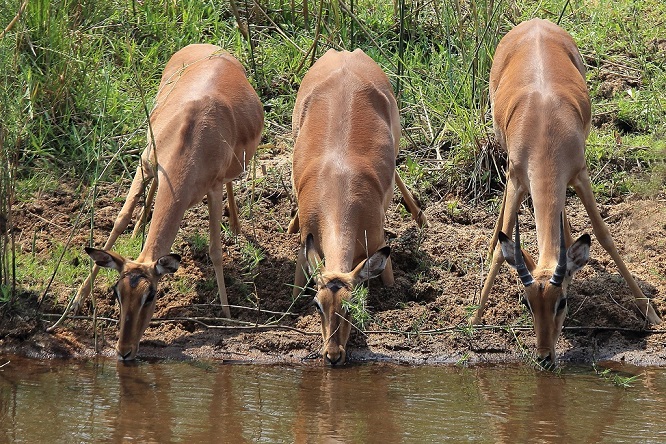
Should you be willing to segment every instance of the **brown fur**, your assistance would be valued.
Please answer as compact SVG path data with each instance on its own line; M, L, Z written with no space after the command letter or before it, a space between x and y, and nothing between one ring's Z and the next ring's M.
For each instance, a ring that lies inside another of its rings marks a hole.
M358 49L353 52L330 50L316 62L305 76L299 89L293 114L292 126L295 142L293 157L293 186L298 200L298 211L290 225L290 233L300 229L301 243L305 244L308 234L313 234L313 251L325 258L325 268L320 269L318 300L323 312L324 357L333 362L344 361L344 351L349 335L349 327L346 321L339 325L344 315L340 300L350 297L354 284L353 271L361 262L386 245L384 235L385 213L392 199L395 180L399 180L394 167L401 133L397 106L388 77L372 59ZM293 294L297 296L306 283L305 272L307 259L303 249L299 253ZM425 226L426 220L406 187L403 193L413 217ZM383 284L392 285L394 279L389 258L382 273ZM333 292L325 286L332 279L339 279L347 285L344 289ZM309 268L317 268L310 260Z
M487 299L500 266L506 260L497 242L499 230L510 234L516 222L516 213L525 195L530 192L534 206L539 252L538 261L529 260L527 265L537 283L526 287L526 296L533 312L539 357L555 359L555 346L566 312L556 312L557 303L564 298L572 272L568 275L561 287L553 286L548 282L554 271L559 256L560 216L565 218L566 187L572 186L582 201L591 220L595 235L603 247L610 253L628 284L642 313L654 324L661 321L635 282L619 255L608 230L599 213L592 192L584 156L585 142L590 130L591 106L585 80L585 69L579 52L573 40L563 29L545 20L534 19L517 26L502 39L497 48L490 75L490 92L495 133L499 142L508 153L507 187L490 248L493 253L492 264L481 295L480 306L471 323L480 323ZM565 222L564 237L570 255L579 255L583 244L573 242L568 224ZM586 258L576 257L579 265Z
M210 216L210 256L215 268L221 302L228 317L229 312L222 268L222 251L220 235L220 224L223 212L222 204L225 186L229 201L231 227L237 232L239 228L231 181L242 173L258 147L263 127L263 108L256 93L248 82L242 65L227 52L213 45L199 44L188 46L175 53L166 65L150 120L148 142L124 205L103 250L109 250L117 238L128 226L134 209L148 180L155 178L158 184L153 216L144 247L134 264L151 269L157 261L169 253L185 211L207 196ZM130 310L135 304L125 303L125 299L136 299L142 293L123 286L121 316L138 316L150 320L152 312ZM75 303L76 310L90 291L99 266L95 266L91 274L79 290ZM123 342L138 344L143 330L134 328L131 338ZM121 338L128 337L121 324Z

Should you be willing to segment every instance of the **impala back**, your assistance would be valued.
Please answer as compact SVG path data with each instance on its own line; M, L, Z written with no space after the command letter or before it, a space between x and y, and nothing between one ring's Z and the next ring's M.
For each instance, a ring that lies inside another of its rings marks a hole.
M350 274L359 263L386 245L383 228L385 212L393 196L395 161L400 135L398 111L390 83L381 68L359 49L352 52L330 50L314 64L304 78L298 92L293 117L293 129L295 141L293 157L293 185L297 196L302 246L310 233L313 237L313 248L317 254L325 258L325 266L319 266L310 260L308 264L312 272L323 278L317 280L318 294L315 300L322 312L322 332L324 340L324 357L330 356L332 364L344 359L344 350L349 334L349 327L341 301L351 298L354 286L358 283ZM300 284L298 267L304 267L305 256L301 251L297 268L296 286Z
M163 274L176 272L181 258L169 253L186 210L199 202L208 194L209 208L216 207L221 218L224 186L242 172L256 151L263 128L263 107L256 93L246 78L242 65L231 55L217 46L206 44L188 45L174 54L166 65L150 120L147 146L142 155L142 164L135 177L127 199L115 223L105 249L110 249L117 237L127 226L146 179L154 177L159 183L152 218L143 249L135 261L129 261L110 251L90 249L89 253L98 266L116 269L121 276L114 288L120 305L120 329L117 351L119 358L124 360L135 359L141 337L148 325L155 309L158 280ZM221 249L219 235L220 219L211 215L211 236L211 257L222 292Z
M525 194L530 193L533 202L539 254L536 264L526 253L520 251L519 241L512 242L505 234L500 239L504 258L518 270L525 285L524 302L533 315L539 356L545 360L554 360L556 343L567 312L567 288L573 274L586 263L589 256L589 236L581 237L572 247L570 239L565 242L562 221L565 205L567 188L586 167L584 151L586 138L590 129L591 107L585 79L585 69L579 52L572 38L560 27L546 20L534 19L522 23L509 32L498 45L491 70L490 85L494 127L498 141L508 151L509 165L506 203L509 207L508 220L512 220Z

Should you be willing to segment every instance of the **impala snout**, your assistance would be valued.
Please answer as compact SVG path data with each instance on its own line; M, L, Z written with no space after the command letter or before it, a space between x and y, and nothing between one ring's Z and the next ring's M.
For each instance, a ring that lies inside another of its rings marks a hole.
M115 286L120 305L120 311L119 334L116 349L119 359L126 360L133 360L136 356L141 338L151 321L156 305L156 293L157 279L145 270L141 272L127 272Z
M544 351L542 350L537 352L537 362L542 368L546 370L550 370L555 368L556 357L554 353L549 350Z
M116 345L116 350L119 360L134 360L138 351L140 339L152 316L152 310L146 321L136 318L139 313L135 313L134 316L122 313L121 309L121 317L122 321L119 330L119 338Z
M556 344L561 333L567 312L566 298L561 287L554 286L547 282L545 284L542 282L534 285L534 290L542 289L534 294L530 295L530 308L532 312L535 332L536 336L536 357L540 364L545 368L549 368L555 364L556 360Z
M537 339L536 356L539 363L546 367L556 362L556 352L555 350L561 329L562 327L550 324L548 331L540 331L535 327Z
M346 353L345 348L341 345L337 345L325 346L323 352L324 362L328 365L334 366L344 364L346 360Z
M346 360L346 346L350 336L351 330L351 325L347 319L348 314L342 307L341 298L341 294L333 294L329 291L318 291L317 300L323 302L318 302L317 305L320 312L323 344L322 350L322 354L325 364L333 366L344 364Z
M129 346L129 347L122 346L118 343L116 347L117 357L118 361L131 361L135 359L137 351L138 351L136 347Z
M152 310L141 310L140 308L133 313L122 313L126 310L121 309L121 320L119 330L119 338L116 345L116 350L119 360L127 361L135 359L137 353L139 348L139 342L152 317L154 306Z

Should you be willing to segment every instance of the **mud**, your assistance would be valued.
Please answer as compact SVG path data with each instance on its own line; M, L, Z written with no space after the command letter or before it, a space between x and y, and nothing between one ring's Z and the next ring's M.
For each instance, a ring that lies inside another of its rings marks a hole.
M149 327L141 343L139 358L205 359L251 362L316 362L321 342L318 317L307 296L292 301L291 292L299 236L286 234L292 208L288 149L271 147L260 152L256 168L236 185L243 233L236 240L224 234L225 261L224 270L230 304L254 309L232 308L232 316L244 326L219 320L214 272L207 253L207 206L201 203L187 213L172 249L184 258L177 274L162 279L155 317L164 320ZM514 271L504 265L495 283L483 321L488 327L471 330L466 326L480 292L487 265L485 259L501 196L477 204L451 199L435 184L439 191L422 197L430 226L421 232L400 204L398 191L386 218L386 233L392 252L395 287L384 288L378 278L370 283L369 302L372 319L362 332L354 331L349 347L349 359L419 363L468 363L522 361L535 345L530 316L518 301L522 290ZM52 334L45 333L87 274L88 261L82 250L90 238L89 188L66 182L52 192L42 192L15 207L15 236L21 251L45 257L71 237L70 247L82 253L71 261L81 272L69 286L57 275L39 308L40 316L33 314L42 290L24 292L20 305L5 316L0 329L0 351L38 357L88 357L99 353L113 357L117 326L106 318L115 320L119 314L108 287L116 278L111 272L98 278L94 294L98 321L94 324L92 299L87 301L82 314L88 319L68 320ZM600 360L624 361L640 365L666 365L666 330L644 331L645 322L633 307L632 296L611 259L593 237L591 262L576 276L570 288L568 317L557 347L560 361L588 362ZM629 199L599 207L628 266L659 312L666 313L666 200ZM93 244L99 248L105 241L130 183L102 184L95 202ZM592 229L579 198L571 195L567 206L575 237ZM534 218L526 203L520 214L524 245L536 255ZM258 265L253 266L250 244L262 252ZM282 329L253 329L252 324L279 324ZM265 310L290 314L279 315Z

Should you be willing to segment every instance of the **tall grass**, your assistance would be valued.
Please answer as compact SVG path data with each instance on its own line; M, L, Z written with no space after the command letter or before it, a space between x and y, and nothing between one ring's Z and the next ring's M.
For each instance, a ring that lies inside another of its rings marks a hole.
M663 92L666 87L666 52L663 41L666 6L659 0L588 2L580 0L543 0L537 3L523 0L255 0L111 0L100 2L77 0L30 0L19 20L0 39L1 92L0 213L11 222L11 206L17 197L29 198L30 182L65 177L87 186L129 175L145 142L146 110L151 108L162 68L172 53L189 43L210 42L226 48L241 60L266 109L265 141L290 132L291 113L298 85L310 65L328 49L362 49L379 63L392 81L400 105L404 139L398 166L412 186L425 196L451 193L483 202L501 187L504 157L493 145L488 112L487 80L494 50L501 37L518 22L536 16L560 22L577 40L589 69L588 79L594 102L596 125L587 154L593 176L598 177L597 190L608 195L636 190L637 177L661 171L651 192L663 192L663 155L666 126ZM12 245L8 230L0 236L0 283L6 286L12 280ZM6 0L0 11L0 30L10 23L22 6L23 0ZM638 176L625 177L609 166L619 155ZM94 193L89 194L86 216L94 229ZM617 88L609 84L614 79L621 83Z

